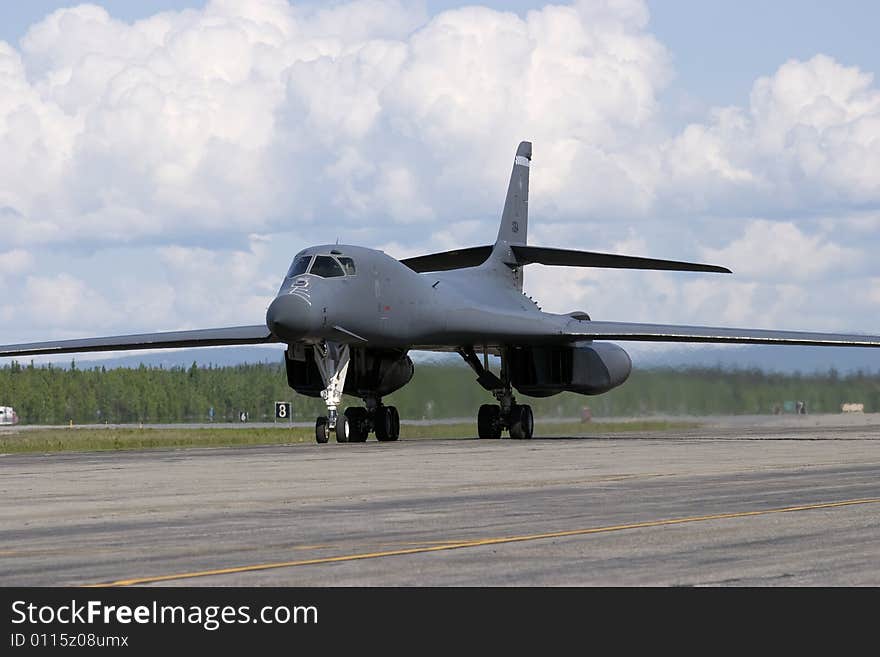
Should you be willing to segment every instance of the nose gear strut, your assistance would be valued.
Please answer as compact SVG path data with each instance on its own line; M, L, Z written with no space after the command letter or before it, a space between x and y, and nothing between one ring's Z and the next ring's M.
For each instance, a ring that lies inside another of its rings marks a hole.
M399 415L395 407L383 405L380 397L370 393L364 396L365 407L348 407L340 417L338 410L341 403L350 362L351 362L349 345L329 342L322 342L314 348L314 359L325 387L320 394L328 409L328 415L316 418L316 442L321 443L328 443L331 432L335 432L337 443L365 442L370 432L374 431L379 441L395 441L399 438L400 426Z
M335 429L338 418L338 407L342 400L344 386L350 360L349 346L345 344L329 343L324 342L315 347L315 361L326 388L320 393L328 409L327 427L331 430Z

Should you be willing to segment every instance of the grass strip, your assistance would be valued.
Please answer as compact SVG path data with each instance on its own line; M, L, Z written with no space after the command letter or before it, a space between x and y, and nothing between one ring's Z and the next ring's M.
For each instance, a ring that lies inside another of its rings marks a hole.
M28 431L16 431L0 434L0 453L35 453L128 450L164 448L211 447L228 447L244 445L270 445L314 442L314 430L310 427L256 428L245 427L233 429L193 428L114 428L102 429L67 427ZM649 421L628 422L556 423L539 426L536 437L580 437L618 433L671 431L696 428L700 424L688 422ZM401 428L401 440L429 439L476 438L476 425L471 423L456 424L416 425L404 424Z

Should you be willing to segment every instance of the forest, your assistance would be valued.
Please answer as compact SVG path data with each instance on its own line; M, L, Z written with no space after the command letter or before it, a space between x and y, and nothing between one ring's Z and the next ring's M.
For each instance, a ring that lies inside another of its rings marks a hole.
M0 368L0 405L13 405L23 424L165 423L174 422L237 422L241 411L247 412L250 421L273 421L275 401L292 401L293 421L311 421L325 410L321 400L298 395L288 388L283 364L266 363L216 367L157 367L80 369L74 361L68 367L23 365L16 362ZM622 387L595 398L566 393L543 399L518 398L531 404L537 417L578 418L586 406L594 417L666 415L763 414L790 410L798 400L805 402L808 413L837 413L844 402L864 404L864 412L880 412L880 373L857 373L842 375L833 370L809 375L769 373L754 369L712 368L660 368L636 370ZM480 405L493 400L477 383L471 370L462 365L418 363L412 383L383 400L398 407L402 419L472 418ZM345 398L349 405L359 405L359 399Z

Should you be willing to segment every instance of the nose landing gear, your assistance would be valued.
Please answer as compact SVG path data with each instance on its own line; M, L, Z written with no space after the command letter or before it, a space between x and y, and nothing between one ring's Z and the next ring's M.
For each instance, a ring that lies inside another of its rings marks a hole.
M371 432L375 432L377 440L384 442L397 440L400 432L400 423L398 411L394 406L384 406L379 397L371 395L364 397L365 407L347 407L341 417L337 414L341 401L350 359L349 346L344 344L325 343L315 348L315 361L326 388L320 393L328 409L328 415L317 418L315 427L316 443L323 444L329 442L331 434L335 434L336 441L340 443L365 442Z
M336 425L336 436L337 442L364 442L367 438L369 432L369 428L367 424L367 413L365 408L355 407L350 407L345 409L343 416Z
M377 440L381 442L395 441L399 438L400 428L399 414L396 407L378 404L371 409L367 407L347 407L335 426L336 442L345 443L365 442L371 432L375 432ZM319 418L316 427L316 439L318 443L326 443L329 439L329 431L325 428L327 418Z
M328 442L330 430L328 424L328 418L324 416L321 416L316 419L315 431L316 437L316 442L320 444L324 444Z
M338 416L338 407L341 401L350 359L349 347L345 344L323 343L315 347L315 361L325 386L321 396L328 408L328 416L316 418L316 439L318 443L327 443L329 436L329 432L337 428Z

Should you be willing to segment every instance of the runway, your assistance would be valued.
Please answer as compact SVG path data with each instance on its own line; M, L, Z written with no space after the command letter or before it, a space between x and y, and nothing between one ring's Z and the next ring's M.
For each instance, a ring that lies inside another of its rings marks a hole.
M771 418L732 421L687 431L524 441L424 440L387 444L313 445L0 456L0 583L4 585L352 585L677 585L880 585L880 417L858 421L812 416L784 422Z

